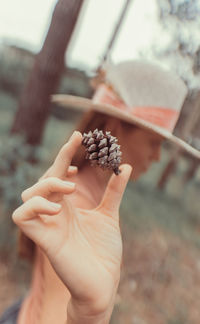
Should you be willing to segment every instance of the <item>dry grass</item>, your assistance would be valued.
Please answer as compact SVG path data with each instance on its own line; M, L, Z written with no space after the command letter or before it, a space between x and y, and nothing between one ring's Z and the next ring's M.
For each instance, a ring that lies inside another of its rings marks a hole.
M182 324L186 323L195 324L199 324L200 312L200 292L199 288L200 280L200 263L199 250L193 246L176 237L167 232L156 228L148 233L138 233L133 236L129 230L124 230L124 258L120 285L115 308L112 319L112 323L119 324L167 324Z

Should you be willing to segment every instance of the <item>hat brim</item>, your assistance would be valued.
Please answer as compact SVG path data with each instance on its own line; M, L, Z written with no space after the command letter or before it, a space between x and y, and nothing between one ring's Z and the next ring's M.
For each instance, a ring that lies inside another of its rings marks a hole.
M72 107L79 110L87 112L87 111L92 110L106 114L120 119L150 131L151 132L158 134L186 151L193 156L198 159L200 159L200 152L184 141L163 128L159 127L137 117L130 114L111 105L107 104L98 104L89 99L82 97L67 95L58 94L56 95L52 95L51 100L54 103L56 103L64 107Z

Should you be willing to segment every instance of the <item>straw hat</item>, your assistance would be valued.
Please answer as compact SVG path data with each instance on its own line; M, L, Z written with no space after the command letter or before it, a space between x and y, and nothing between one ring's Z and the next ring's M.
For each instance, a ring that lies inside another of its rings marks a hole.
M180 114L182 106L187 94L187 88L183 81L176 75L154 64L144 61L136 60L134 61L128 61L115 65L109 65L105 66L105 79L103 83L99 84L92 99L85 98L68 95L52 95L52 101L66 107L72 107L84 110L93 110L116 117L160 135L179 146L200 160L200 152L181 139L172 134Z

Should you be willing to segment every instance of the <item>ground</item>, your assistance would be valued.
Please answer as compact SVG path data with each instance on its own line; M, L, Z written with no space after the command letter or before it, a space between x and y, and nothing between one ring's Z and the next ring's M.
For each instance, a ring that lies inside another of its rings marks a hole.
M198 324L200 316L200 292L199 288L200 280L200 261L199 250L194 248L189 244L184 243L179 239L167 233L157 229L145 235L145 241L141 234L129 239L124 245L124 263L115 311L113 315L113 324L176 324L190 324Z

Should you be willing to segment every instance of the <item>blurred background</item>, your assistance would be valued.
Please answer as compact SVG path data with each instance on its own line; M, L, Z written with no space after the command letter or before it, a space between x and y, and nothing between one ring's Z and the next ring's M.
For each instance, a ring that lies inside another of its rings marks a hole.
M89 0L82 1L57 0L8 0L0 3L0 247L0 314L19 297L23 297L29 286L31 275L31 267L27 261L18 258L17 253L18 232L11 219L12 211L22 203L20 196L22 191L34 183L51 164L60 148L83 115L80 111L60 107L50 103L50 95L54 93L72 94L91 98L94 90L92 84L106 59L115 63L126 59L143 58L153 61L179 74L188 86L188 94L175 133L195 147L200 150L200 4L199 0ZM152 167L139 181L129 184L121 208L121 224L124 246L123 265L120 284L111 323L116 324L199 324L200 312L200 180L199 161L166 143L163 147L161 161Z

